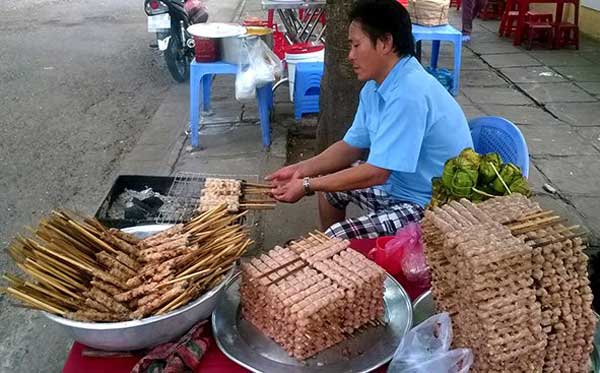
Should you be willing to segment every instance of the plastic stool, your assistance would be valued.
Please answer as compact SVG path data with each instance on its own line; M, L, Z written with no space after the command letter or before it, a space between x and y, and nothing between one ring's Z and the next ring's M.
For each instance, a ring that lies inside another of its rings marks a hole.
M487 0L483 8L478 15L480 19L485 20L495 20L500 18L503 14L505 5L503 0Z
M306 62L296 64L295 69L294 98L294 105L295 119L297 120L301 119L303 113L319 113L319 100L321 79L323 74L324 65L323 62Z
M548 49L551 49L553 45L553 28L552 24L544 22L540 22L526 21L524 31L524 40L528 41L527 47L528 51L532 49L533 43L536 40L543 40L542 37L544 38L548 44Z
M499 35L501 36L510 37L511 33L515 31L517 26L516 25L518 18L518 11L514 10L505 11L502 16L500 25L499 30Z
M220 61L209 63L200 63L193 61L190 65L190 127L191 135L190 140L193 148L200 148L199 138L200 106L201 102L203 111L209 111L210 107L212 79L213 75L222 74L237 74L238 70L238 66ZM264 148L268 149L271 143L270 132L270 112L273 106L272 84L270 83L256 90L256 92L262 133L262 143Z
M451 9L454 5L456 7L457 11L460 10L461 4L461 0L450 0L450 4L449 6Z
M459 90L462 44L462 33L450 25L437 26L431 27L422 26L413 24L412 27L412 32L416 43L425 40L432 40L431 67L437 70L437 66L441 41L451 41L454 45L454 64L452 73L453 75L453 85L450 91L455 97L458 94Z
M579 49L579 32L578 25L573 23L567 22L562 22L557 25L557 31L556 40L557 48L561 48L568 45L573 45L577 49Z

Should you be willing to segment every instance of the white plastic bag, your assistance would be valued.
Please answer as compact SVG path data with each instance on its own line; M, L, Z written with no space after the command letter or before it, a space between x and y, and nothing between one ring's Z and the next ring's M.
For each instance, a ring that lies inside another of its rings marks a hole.
M262 87L267 84L280 79L282 74L282 65L281 61L262 40L257 37L242 38L240 54L240 61L242 61L238 67L238 73L236 77L236 99L240 101L249 100L255 98L255 90Z
M258 38L251 43L250 52L250 62L251 68L255 71L256 83L256 87L260 88L269 83L276 81L281 77L282 71L282 65L280 59L277 57L263 40Z
M444 312L431 317L409 331L403 338L394 355L388 369L389 373L467 373L473 361L473 356L470 349L462 348L449 350L452 340L452 328L449 314Z
M238 71L235 82L235 98L239 101L245 101L255 99L256 89L256 74L251 64L246 64L240 63L238 66ZM249 49L246 40L242 40L240 51L240 61L248 61Z

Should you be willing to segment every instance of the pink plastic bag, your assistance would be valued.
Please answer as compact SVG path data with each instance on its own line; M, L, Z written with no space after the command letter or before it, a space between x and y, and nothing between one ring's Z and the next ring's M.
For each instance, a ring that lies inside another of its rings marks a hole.
M429 287L430 279L429 270L424 256L420 225L417 223L410 223L405 227L397 231L395 236L387 241L383 246L378 244L378 246L370 251L368 256L394 277L401 275L415 286L424 289Z

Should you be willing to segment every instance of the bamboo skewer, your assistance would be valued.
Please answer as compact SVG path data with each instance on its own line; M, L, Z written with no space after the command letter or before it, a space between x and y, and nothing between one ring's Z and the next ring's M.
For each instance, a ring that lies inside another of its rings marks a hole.
M239 205L241 209L252 210L271 209L275 208L276 206L276 204L247 204L243 203Z
M66 312L66 310L53 306L32 297L15 289L9 287L4 289L8 293L12 295L25 301L25 302L38 307L43 310L44 310L61 315L64 315Z
M264 188L267 188L270 189L274 187L272 185L255 183L249 182L243 182L243 186L246 187Z
M528 222L521 224L517 225L509 226L509 228L513 234L521 234L547 226L556 224L561 223L567 220L558 216L552 216L550 217L541 219L536 221Z

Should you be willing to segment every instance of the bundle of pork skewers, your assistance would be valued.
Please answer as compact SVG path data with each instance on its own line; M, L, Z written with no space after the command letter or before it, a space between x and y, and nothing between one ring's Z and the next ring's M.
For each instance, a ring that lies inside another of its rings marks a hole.
M384 270L359 253L349 248L349 241L330 238L318 232L307 238L295 241L285 247L277 247L262 255L242 264L242 278L240 292L243 317L282 346L291 356L304 360L352 336L354 332L368 325L380 325L384 312Z
M440 310L448 311L452 315L453 329L453 346L473 348L475 360L471 370L477 372L587 372L596 320L592 308L592 295L587 274L587 258L583 251L585 247L579 227L562 225L566 221L549 210L544 210L535 202L517 194L504 197L497 197L475 205L465 199L454 201L426 212L422 225L426 257L432 272L432 293Z
M163 314L185 305L221 282L237 260L252 243L245 228L234 222L244 214L230 215L224 204L201 214L187 224L178 224L166 230L142 240L116 229L108 229L94 219L82 217L70 211L55 211L47 218L42 220L31 237L18 236L9 248L9 254L28 278L6 274L2 277L8 282L8 286L0 289L29 308L42 310L75 320L108 322L142 318L147 316Z
M207 178L201 191L199 205L197 210L201 212L207 211L221 204L226 204L229 212L235 213L241 210L271 209L275 207L275 201L267 195L272 186L262 184L250 183L235 179Z

